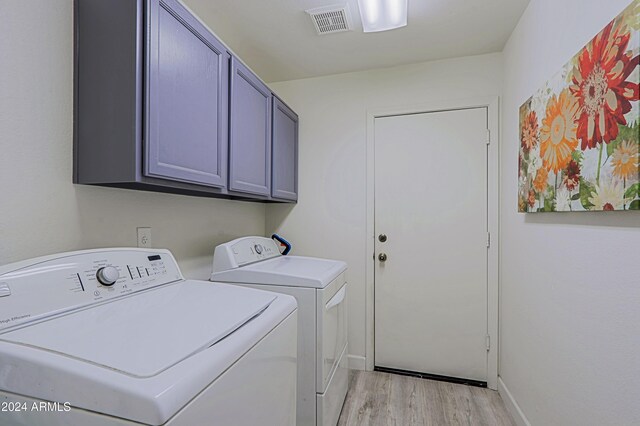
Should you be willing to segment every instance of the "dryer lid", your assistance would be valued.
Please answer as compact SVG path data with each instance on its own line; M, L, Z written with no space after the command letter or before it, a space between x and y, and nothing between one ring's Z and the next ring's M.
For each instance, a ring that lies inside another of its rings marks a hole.
M271 259L258 262L237 268L213 273L211 279L217 281L240 283L265 284L301 287L324 288L343 272L347 269L346 263L341 261L299 256L280 256Z
M0 335L0 340L35 348L73 358L135 377L152 377L196 353L215 344L241 327L262 312L275 300L276 296L265 292L240 292L235 287L188 280L147 291L114 301L41 322Z

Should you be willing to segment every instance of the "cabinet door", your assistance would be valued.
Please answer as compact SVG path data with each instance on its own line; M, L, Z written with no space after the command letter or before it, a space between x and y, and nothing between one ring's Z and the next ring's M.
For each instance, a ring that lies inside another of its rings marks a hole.
M272 197L285 200L297 201L298 149L298 116L274 95L273 100L273 105L272 168Z
M146 100L145 175L223 188L226 184L227 145L228 135L228 87L229 55L222 44L176 0L149 0L147 4L147 63Z
M229 168L229 189L235 191L261 195L270 196L271 176L271 91L257 77L236 59L232 58L231 62L230 127Z

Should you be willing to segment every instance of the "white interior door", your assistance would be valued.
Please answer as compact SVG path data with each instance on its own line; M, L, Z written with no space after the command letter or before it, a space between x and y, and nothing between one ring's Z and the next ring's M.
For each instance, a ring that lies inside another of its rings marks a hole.
M487 120L487 108L465 109L375 118L375 304L374 308L375 366L482 381L487 382ZM387 257L386 262L378 258L384 253ZM386 235L386 241L381 242L380 234Z

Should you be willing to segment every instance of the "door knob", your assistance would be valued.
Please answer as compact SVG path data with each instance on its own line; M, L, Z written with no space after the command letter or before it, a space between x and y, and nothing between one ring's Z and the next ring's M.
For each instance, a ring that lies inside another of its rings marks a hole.
M381 262L385 262L387 259L387 255L384 253L380 253L378 256L378 260Z
M378 238L380 242L384 242L383 243L387 241L387 236L384 234L380 234Z

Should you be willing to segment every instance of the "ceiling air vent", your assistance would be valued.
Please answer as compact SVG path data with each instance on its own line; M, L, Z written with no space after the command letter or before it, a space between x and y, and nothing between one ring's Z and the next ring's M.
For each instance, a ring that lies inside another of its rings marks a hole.
M340 32L349 31L352 29L351 22L351 17L349 11L348 4L343 5L337 5L327 6L306 10L306 12L310 15L316 30L319 35Z

